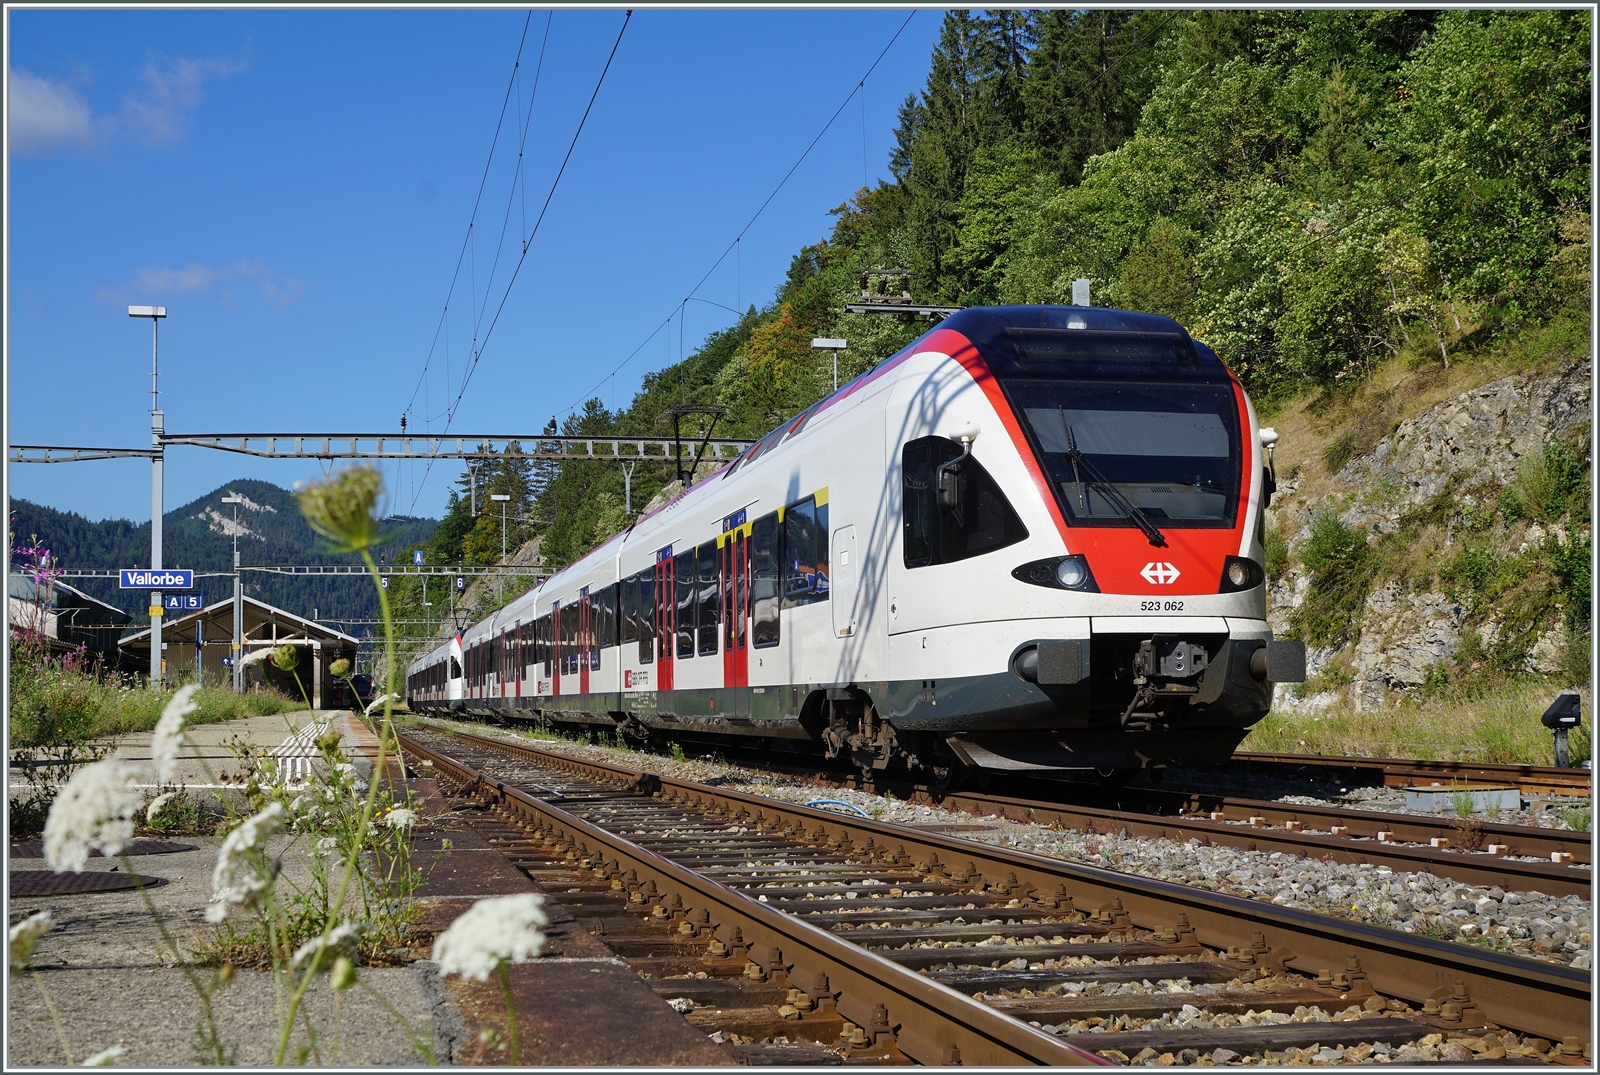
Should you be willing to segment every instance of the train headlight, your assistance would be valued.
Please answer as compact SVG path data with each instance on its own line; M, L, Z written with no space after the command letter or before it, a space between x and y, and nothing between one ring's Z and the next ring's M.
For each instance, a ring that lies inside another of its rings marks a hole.
M1076 555L1051 557L1021 565L1013 570L1012 576L1020 581L1044 587L1098 593L1098 587L1086 558L1082 554Z
M1236 592L1252 589L1264 582L1264 571L1260 565L1248 558L1230 556L1226 558L1219 588L1220 593Z
M1063 587L1071 589L1077 589L1088 579L1089 574L1086 562L1081 556L1074 556L1063 559L1058 563L1055 573L1057 582Z

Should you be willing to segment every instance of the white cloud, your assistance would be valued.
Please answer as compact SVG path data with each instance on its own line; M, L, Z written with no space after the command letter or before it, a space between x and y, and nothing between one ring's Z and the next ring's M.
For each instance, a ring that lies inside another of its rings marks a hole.
M249 283L259 288L262 296L280 308L290 306L306 289L306 284L300 280L275 273L262 263L243 259L230 266L216 268L193 262L183 268L151 267L140 269L130 283L122 286L101 288L97 296L108 304L118 305L136 298L148 298L187 292L213 292L225 308L231 308L234 285Z
M86 148L94 142L94 125L88 106L82 98L67 85L42 78L22 69L12 69L8 78L9 145L21 153L40 154L64 148Z
M202 84L209 78L221 77L241 68L213 60L180 59L165 61L151 57L141 74L138 89L123 99L123 120L130 129L140 133L151 143L171 141L182 135L188 112L200 104Z
M181 269L144 269L139 272L138 287L145 292L192 291L208 289L217 279L217 273L205 266L192 262L188 267Z

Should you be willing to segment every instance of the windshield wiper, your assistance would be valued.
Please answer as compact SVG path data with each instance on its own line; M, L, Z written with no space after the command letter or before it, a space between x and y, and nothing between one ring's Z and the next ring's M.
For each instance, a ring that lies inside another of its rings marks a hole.
M1075 483L1079 485L1079 500L1083 503L1082 482L1078 472L1080 467L1089 476L1091 488L1098 488L1107 501L1122 514L1125 519L1134 523L1145 535L1150 545L1164 548L1167 543L1162 533L1142 510L1130 500L1093 465L1085 454L1077 447L1071 426L1066 427L1068 442L1067 455L1073 467Z

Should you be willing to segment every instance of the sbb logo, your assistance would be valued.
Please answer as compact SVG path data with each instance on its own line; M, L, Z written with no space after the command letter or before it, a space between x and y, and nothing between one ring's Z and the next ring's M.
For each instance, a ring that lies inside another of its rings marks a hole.
M1141 576L1148 582L1159 585L1169 585L1175 582L1181 573L1173 564L1166 562L1150 562L1140 572Z

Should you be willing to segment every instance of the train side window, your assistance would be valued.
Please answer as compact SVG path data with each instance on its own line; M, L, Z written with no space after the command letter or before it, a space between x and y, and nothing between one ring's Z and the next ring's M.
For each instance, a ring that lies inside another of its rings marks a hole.
M460 662L453 654L449 658L449 675L451 679L458 679L463 678L463 674Z
M698 596L698 654L711 655L718 652L718 629L720 621L720 575L718 569L718 549L716 541L701 544L697 550L699 583Z
M605 610L604 603L607 590L603 589L590 595L587 602L587 636L583 642L589 669L598 670L600 666L600 648L603 636L602 631L605 619Z
M653 569L641 573L638 577L637 625L639 646L638 660L642 664L652 663L655 649L655 634L654 613L655 605Z
M753 522L750 540L752 563L752 645L757 648L775 647L780 641L780 569L782 562L782 543L783 531L776 513L771 513Z
M961 456L961 447L948 438L933 436L906 443L902 452L903 488L903 559L908 568L955 562L1012 545L1028 538L1026 528L993 478L977 460L969 457L952 471L956 480L958 504L953 508L940 506L937 487L939 466Z
M695 641L697 578L698 573L695 550L691 549L678 555L674 560L676 641L675 654L678 659L686 659L695 657Z
M636 641L639 637L637 622L639 602L639 580L637 574L626 578L621 584L621 604L622 608L621 619L621 643L625 644Z
M829 588L826 539L827 505L817 506L814 498L807 498L785 509L785 567L783 607L788 608L829 599Z

